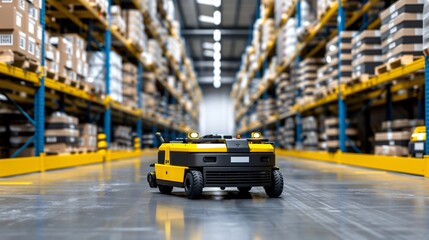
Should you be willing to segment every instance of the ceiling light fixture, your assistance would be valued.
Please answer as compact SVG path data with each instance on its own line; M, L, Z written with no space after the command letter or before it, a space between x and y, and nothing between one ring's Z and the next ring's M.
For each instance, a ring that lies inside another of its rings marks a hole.
M204 56L207 57L213 57L214 56L214 52L210 50L204 50L203 53Z
M221 23L221 12L217 10L213 13L213 16L200 15L198 18L199 21L202 22L208 23L212 23L216 25L220 25Z
M221 31L218 29L216 29L215 31L214 29L213 36L214 41L218 42L219 41L221 40Z
M214 48L214 44L209 42L204 42L202 46L203 46L204 49L213 49Z
M220 7L221 5L221 0L197 0L197 3L205 5L208 5L216 7Z

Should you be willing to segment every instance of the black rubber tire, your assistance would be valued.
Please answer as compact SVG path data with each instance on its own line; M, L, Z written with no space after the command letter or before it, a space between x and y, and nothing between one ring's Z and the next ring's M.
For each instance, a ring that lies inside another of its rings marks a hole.
M164 194L170 194L172 192L173 188L172 186L159 185L158 183L158 188L161 193Z
M184 186L186 195L188 199L196 199L200 197L201 196L204 185L203 176L201 172L195 170L191 170L185 175Z
M247 193L253 188L251 187L237 187L238 191L241 193Z
M272 185L269 187L264 187L266 193L269 197L274 198L278 197L282 194L284 185L283 187L284 182L283 181L283 177L280 171L278 170L273 170L272 173Z

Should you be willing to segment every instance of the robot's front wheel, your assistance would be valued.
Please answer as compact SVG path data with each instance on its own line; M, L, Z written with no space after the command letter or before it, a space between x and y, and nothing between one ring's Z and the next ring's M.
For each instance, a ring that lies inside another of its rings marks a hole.
M264 187L266 193L269 197L273 198L278 197L282 194L284 185L283 184L283 177L280 171L278 170L273 170L272 173L272 182L271 186L267 187Z
M158 184L158 188L161 193L164 194L170 194L172 192L173 188L172 186L167 186Z
M200 197L201 196L204 185L203 176L201 172L195 170L191 170L185 175L184 186L186 195L188 199L195 199Z

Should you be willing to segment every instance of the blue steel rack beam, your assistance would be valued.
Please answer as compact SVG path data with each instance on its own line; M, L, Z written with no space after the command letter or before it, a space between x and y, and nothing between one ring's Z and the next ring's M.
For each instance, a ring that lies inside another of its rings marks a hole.
M425 155L429 155L429 110L429 56L425 56L425 97L424 95L425 101L425 120L426 132L425 151Z
M46 30L45 21L45 11L46 5L45 0L41 0L41 5L40 22L42 30L41 59L41 67L40 84L36 90L34 106L35 123L35 139L34 143L35 147L35 155L40 156L44 151L44 142L45 114L45 78L44 74L45 62L45 28Z
M104 48L105 60L105 90L106 98L110 100L110 62L111 40L111 31L110 33L111 25L111 10L110 8L112 4L112 0L108 0L107 15L107 20L108 26L105 32L105 44ZM104 132L106 135L107 148L109 149L110 148L111 138L111 123L112 123L111 119L112 115L111 110L111 104L109 103L104 114Z
M342 0L338 0L338 19L337 17L338 25L338 60L338 106L339 128L339 144L341 152L346 152L346 106L342 96L341 81L342 74L341 71L341 41L342 43L341 36L342 32L345 31L345 15L344 10L342 4Z
M143 107L142 100L142 88L143 82L142 84L143 78L143 67L141 62L139 61L138 60L137 69L137 87L138 107L141 111ZM143 129L142 131L143 125L142 119L143 118L139 117L136 124L136 128L137 136L139 139L140 144L140 148L142 148L142 141Z
M296 137L296 142L295 146L300 149L302 145L302 121L300 113L297 113L295 117ZM296 27L297 29L302 26L301 25L301 2L302 1L298 0L296 6ZM301 57L299 54L295 59L295 67L296 71L298 71L300 62L301 61ZM297 93L297 98L301 97L301 92L299 88L297 83L298 79L294 79L296 80L294 81ZM295 75L296 77L296 72Z

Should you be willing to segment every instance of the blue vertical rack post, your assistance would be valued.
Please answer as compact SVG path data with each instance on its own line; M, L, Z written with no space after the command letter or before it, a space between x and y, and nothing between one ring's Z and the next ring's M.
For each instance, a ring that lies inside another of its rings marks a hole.
M141 61L138 61L137 68L137 87L138 107L141 111L143 107L142 100L142 87L143 67ZM142 141L143 129L142 131L143 125L142 118L140 115L139 117L136 124L136 128L137 136L139 139L140 144L140 148L142 148Z
M111 24L111 10L112 0L108 0L107 17L108 25L105 34L105 44L104 48L105 60L105 92L106 98L110 100L110 62L111 40L111 30L110 32ZM110 101L104 113L104 132L106 135L107 148L111 147L110 146L111 140L111 106Z
M302 143L302 122L300 113L297 113L295 118L296 136L296 142L295 146L299 148L301 147ZM302 1L298 0L296 6L296 28L302 27L301 26L301 2ZM295 60L295 65L296 70L298 70L300 61L301 61L301 57L302 56L298 55ZM299 88L296 88L297 94L297 98L301 97L301 92ZM297 83L298 79L294 79L295 85L297 87L296 81Z
M342 75L341 70L341 35L344 30L345 32L345 17L344 10L342 4L342 0L338 0L338 15L337 19L338 23L337 22L338 34L338 106L339 128L339 146L341 152L346 152L346 106L344 101L342 97L341 80Z
M42 29L42 35L41 58L41 67L40 84L36 90L34 106L35 124L35 139L34 143L35 147L35 155L40 157L40 154L44 152L44 135L45 113L45 78L44 74L45 60L45 11L46 5L45 0L42 0L41 5L40 22Z
M426 132L425 151L425 155L429 155L429 111L429 56L425 56L425 100L425 120Z

